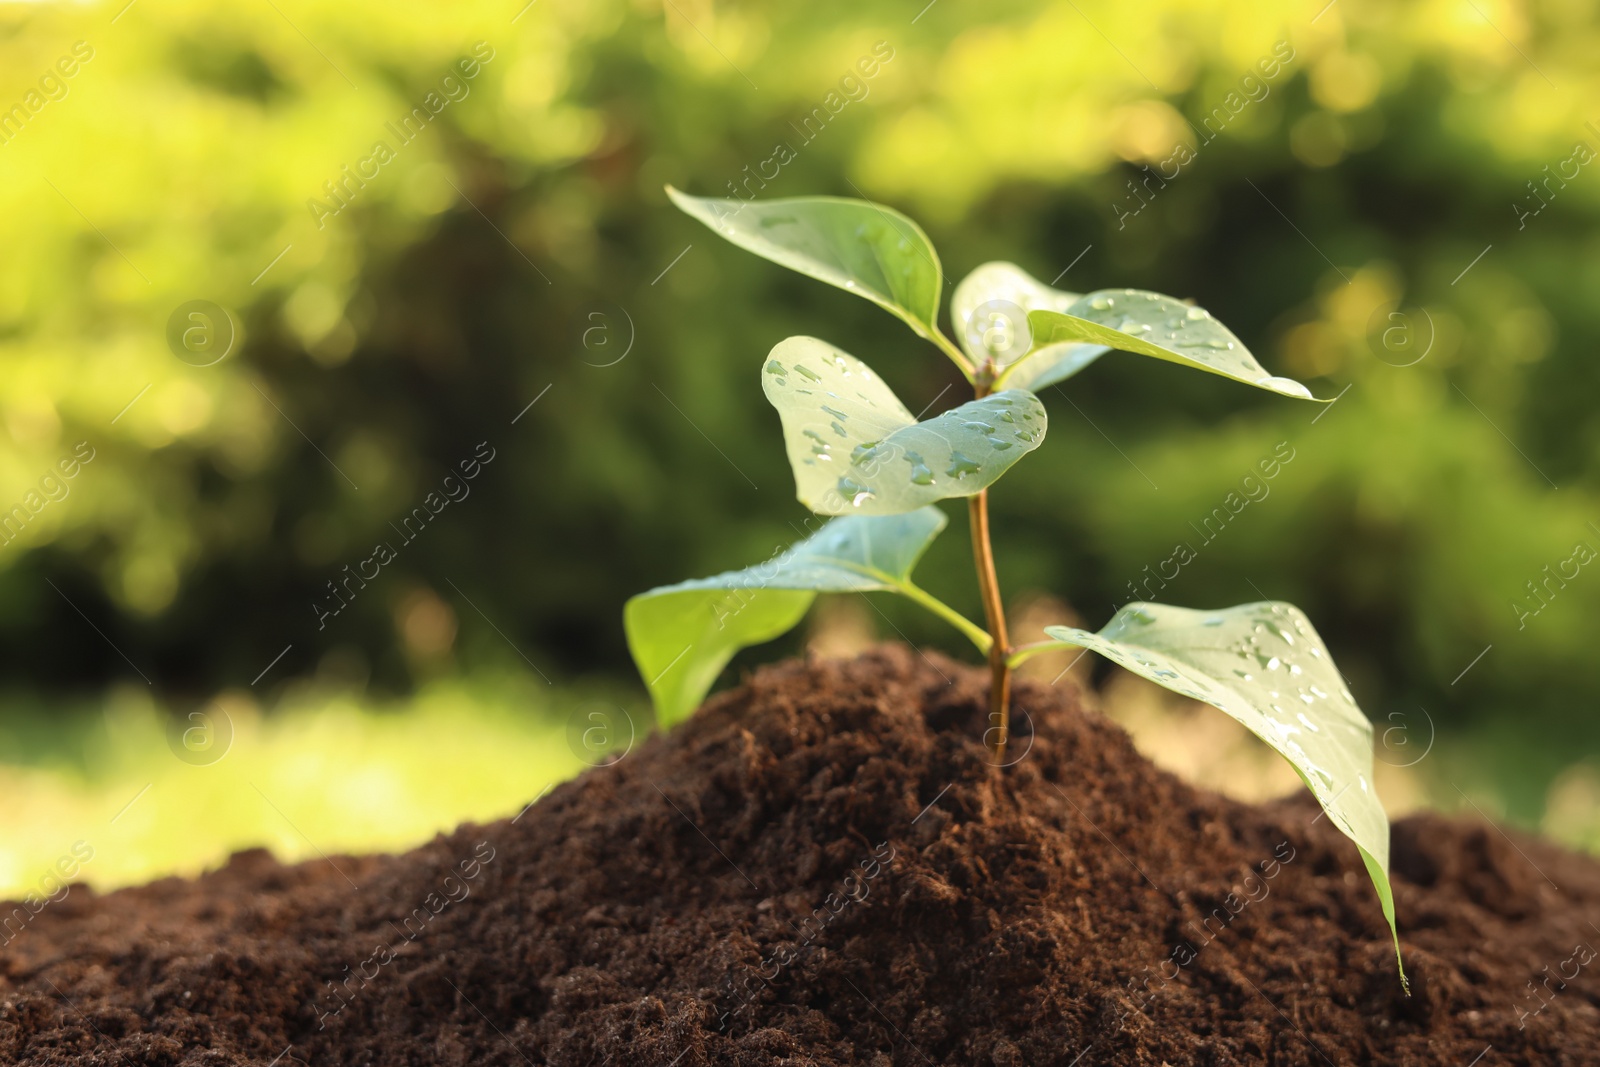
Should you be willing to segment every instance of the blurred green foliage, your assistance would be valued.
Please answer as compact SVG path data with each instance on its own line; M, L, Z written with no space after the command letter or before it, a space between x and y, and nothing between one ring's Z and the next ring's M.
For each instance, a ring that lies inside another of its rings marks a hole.
M10 716L0 727L8 765L23 751L28 758L0 773L0 809L7 813L7 831L0 843L0 900L56 890L44 882L56 860L78 842L93 852L78 876L101 890L219 866L235 850L264 845L285 862L408 847L469 820L484 823L516 814L549 787L605 757L561 722L570 708L591 709L616 730L616 751L624 751L630 731L607 690L590 686L553 693L540 683L501 676L426 684L400 704L372 701L329 679L312 676L287 688L269 716L242 690L226 690L175 723L141 683L117 686L93 702L54 701L41 717ZM0 944L16 935L15 925L0 932Z
M628 671L619 608L628 594L767 556L796 537L803 513L757 383L763 355L790 333L814 333L871 362L913 409L961 400L950 367L883 312L777 268L751 262L668 207L664 183L703 195L867 195L894 204L924 223L954 280L987 258L1076 290L1123 285L1187 295L1214 312L1276 372L1342 398L1331 408L1289 402L1114 354L1045 398L1053 422L1044 443L993 499L1007 591L1053 590L1092 626L1186 543L1194 553L1159 598L1200 607L1284 597L1306 608L1378 725L1421 708L1433 719L1440 752L1520 819L1537 819L1552 778L1600 752L1599 571L1549 581L1579 542L1600 548L1600 173L1571 172L1577 143L1600 147L1584 105L1600 76L1592 56L1600 33L1593 0L1284 5L1257 0L903 5L822 2L787 8L709 0L313 5L0 5L0 507L23 506L27 523L0 547L0 669L19 691L55 694L145 681L176 708L231 687L264 694L313 671L394 694L457 672L535 670L556 679ZM169 317L196 299L230 308L243 331L232 352L210 367L168 348ZM947 537L923 565L924 585L941 598L978 613L960 536ZM956 637L892 604L881 605L892 634L955 648ZM1283 441L1294 453L1265 494L1242 483ZM326 616L330 587L390 548L376 578L333 589L349 602ZM61 482L42 482L82 441L95 458ZM486 442L496 458L466 482L458 467ZM48 715L48 699L12 700L17 715ZM1220 505L1230 520L1214 538L1197 529Z

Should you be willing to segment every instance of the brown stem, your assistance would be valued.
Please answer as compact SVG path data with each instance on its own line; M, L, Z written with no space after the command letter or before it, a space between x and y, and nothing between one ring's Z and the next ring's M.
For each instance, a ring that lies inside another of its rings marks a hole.
M989 725L984 737L991 745L997 765L1002 763L1009 732L1010 667L1006 661L1011 652L1002 600L994 563L989 527L987 488L969 498L969 516L975 563L987 622L992 641L989 657L991 674ZM982 399L991 392L996 367L991 359L982 364L974 384L976 399Z
M990 539L986 489L969 498L969 515L975 562L988 626L993 642L989 655L991 678L989 726L984 738L991 743L997 764L1002 760L1008 735L1010 674L1007 658L1010 651L1003 606L998 585Z

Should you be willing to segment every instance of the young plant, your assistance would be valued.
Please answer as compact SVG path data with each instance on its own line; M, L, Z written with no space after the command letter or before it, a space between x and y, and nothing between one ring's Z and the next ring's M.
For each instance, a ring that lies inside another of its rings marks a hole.
M1015 647L1009 640L990 542L987 489L1044 438L1048 419L1037 392L1072 376L1110 350L1153 357L1298 399L1315 400L1302 383L1268 374L1235 335L1204 310L1156 293L1117 288L1080 295L1047 287L1010 262L984 263L956 287L951 312L959 347L936 324L943 279L937 252L919 226L897 211L866 201L824 197L748 201L691 197L667 188L676 206L747 251L866 298L893 313L948 356L972 385L974 399L920 422L866 364L821 339L793 336L775 345L759 372L765 394L779 414L800 502L830 521L767 563L651 590L630 599L623 613L628 642L664 726L690 714L738 649L777 637L799 623L817 593L887 591L902 594L954 625L986 656L991 674L988 741L1000 763L1008 733L1010 672L1040 652L1074 647L1096 651L1123 668L1235 718L1289 761L1336 827L1355 842L1375 887L1400 956L1388 867L1389 826L1372 784L1372 733L1315 630L1299 608L1268 601L1209 611L1138 602L1126 604L1097 632L1051 625L1047 640ZM916 562L947 522L935 501L966 498L986 629L919 589L910 577Z

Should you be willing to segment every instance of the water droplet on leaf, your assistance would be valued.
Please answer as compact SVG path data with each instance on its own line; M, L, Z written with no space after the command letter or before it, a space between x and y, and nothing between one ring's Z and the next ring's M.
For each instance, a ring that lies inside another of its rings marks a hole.
M872 498L875 494L871 488L861 484L848 477L841 477L837 483L837 488L840 493L851 499L852 507L860 507L863 502Z
M874 441L858 445L852 452L850 458L852 464L859 466L875 461L882 455L881 442Z
M921 455L915 452L907 451L905 457L911 467L910 480L915 484L924 486L933 484L934 478L932 472Z
M953 451L946 472L947 476L960 477L970 473L978 473L981 469L980 465L958 451Z

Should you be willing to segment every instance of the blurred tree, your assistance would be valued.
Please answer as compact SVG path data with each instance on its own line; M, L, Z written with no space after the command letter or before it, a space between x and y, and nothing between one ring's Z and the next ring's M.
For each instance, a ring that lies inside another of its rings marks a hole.
M3 66L0 191L8 255L0 265L0 506L24 509L0 550L0 665L13 683L93 687L135 673L171 691L279 681L329 660L392 689L445 662L403 636L419 602L450 609L454 664L529 663L548 674L626 669L618 612L632 591L769 554L802 516L776 448L777 422L754 391L761 354L788 333L815 332L872 360L911 404L947 405L951 380L896 322L853 299L738 256L665 206L663 181L706 195L862 194L895 203L927 223L953 280L986 258L1008 258L1065 287L1141 286L1194 297L1280 369L1342 399L1319 413L1136 360L1109 357L1050 397L1051 437L995 500L1009 589L1058 588L1097 624L1283 441L1296 456L1169 584L1163 599L1205 605L1284 595L1317 618L1370 714L1423 704L1461 745L1481 736L1546 776L1600 738L1587 709L1600 685L1584 624L1600 605L1600 574L1545 580L1582 542L1599 549L1600 422L1596 422L1600 182L1576 146L1600 147L1581 102L1592 97L1597 24L1583 3L1396 6L1357 0L1291 12L1259 0L1130 5L944 1L918 12L827 0L790 11L744 3L552 0L535 5L236 9L200 2L126 8L5 5ZM198 299L232 310L241 338L217 364L168 341L174 311ZM41 482L82 441L94 452L58 500ZM947 636L884 605L897 630L937 644ZM975 610L974 595L953 576L937 593ZM483 445L496 455L467 482L459 465Z

